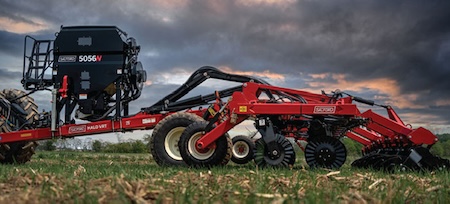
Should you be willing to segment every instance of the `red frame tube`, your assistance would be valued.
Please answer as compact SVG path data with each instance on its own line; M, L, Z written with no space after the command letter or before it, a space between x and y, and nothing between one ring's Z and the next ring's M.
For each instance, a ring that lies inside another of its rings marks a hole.
M83 124L68 124L60 126L56 132L52 132L50 128L42 128L4 133L0 133L0 143L5 143L30 140L39 140L50 139L53 137L67 137L82 136L106 133L119 132L128 132L136 130L153 129L160 120L173 113L163 114L148 114L141 112L131 117L123 118L119 120L105 120ZM189 112L202 116L205 110L190 110Z

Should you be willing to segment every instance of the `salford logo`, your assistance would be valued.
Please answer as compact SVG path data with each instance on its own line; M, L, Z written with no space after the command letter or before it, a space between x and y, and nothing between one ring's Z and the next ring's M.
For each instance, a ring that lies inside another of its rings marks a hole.
M60 57L59 55L58 62L76 62L76 55L61 55Z
M315 106L314 109L314 113L319 114L331 114L335 113L336 109L336 107L334 106Z
M102 61L102 55L81 55L78 57L78 61L81 62L98 62Z
M82 125L80 126L73 126L69 127L68 132L70 134L77 133L81 133L86 132L86 125Z

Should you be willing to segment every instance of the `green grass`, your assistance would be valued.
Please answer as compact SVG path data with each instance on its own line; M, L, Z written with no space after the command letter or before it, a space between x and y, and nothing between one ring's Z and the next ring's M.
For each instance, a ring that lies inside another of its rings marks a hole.
M390 174L367 170L356 170L349 167L350 160L337 172L332 172L325 170L311 170L304 168L305 162L300 156L293 169L257 169L253 164L241 165L230 164L226 166L207 169L195 169L184 167L158 167L149 154L114 154L71 152L38 152L29 163L22 165L0 165L0 203L10 202L15 203L27 202L36 203L151 203L159 202L192 203L344 203L352 202L387 203L448 203L450 199L450 177L449 172L406 173Z

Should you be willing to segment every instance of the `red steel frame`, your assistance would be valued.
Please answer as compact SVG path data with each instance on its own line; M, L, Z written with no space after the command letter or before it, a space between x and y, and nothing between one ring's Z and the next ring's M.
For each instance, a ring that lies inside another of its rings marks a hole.
M117 120L105 120L83 124L68 124L60 126L56 132L52 132L50 128L42 128L26 130L4 133L0 134L0 143L4 143L31 140L38 140L49 139L53 137L63 137L61 138L69 137L82 136L105 133L120 132L128 132L136 130L140 130L151 129L155 127L157 123L172 113L162 114L148 114L141 112L133 116L124 118ZM190 112L202 116L205 110L189 110L186 112Z
M428 130L421 127L417 129L412 129L406 126L394 110L390 107L387 108L389 118L384 117L376 113L371 110L361 113L350 97L336 98L322 94L316 94L303 91L249 82L243 84L242 91L234 92L226 105L228 110L228 114L226 120L217 123L217 126L197 141L197 147L201 149L214 147L214 141L232 128L251 116L260 115L279 115L283 116L296 115L330 115L365 118L370 120L364 127L357 127L346 133L346 136L368 147L375 144L387 141L394 143L422 145L432 145L437 141L437 137ZM106 120L81 124L66 124L59 127L57 131L52 132L50 128L42 128L4 133L0 134L0 143L17 142L17 141L49 139L53 137L71 137L116 132L127 132L135 130L142 130L154 128L158 122L171 113L163 114L149 114L141 112L133 116L122 118L118 120ZM268 91L275 94L280 92L290 95L300 95L307 103L296 101L282 101L278 103L269 103L258 98L263 91ZM202 116L206 109L189 110L187 111ZM219 102L216 100L216 109Z
M358 127L353 129L352 132L348 132L347 136L367 146L374 145L378 143L384 143L388 142L395 145L399 145L401 144L405 145L411 143L417 145L432 145L436 143L438 139L435 135L428 130L424 128L420 127L416 129L412 129L403 123L403 122L397 114L391 107L387 107L389 118L384 117L376 113L371 110L369 110L361 114L361 117L368 118L372 119L365 125L365 128Z
M234 92L228 103L228 114L225 121L223 121L197 141L197 147L201 149L206 148L211 145L222 135L249 117L257 115L330 115L367 118L370 121L363 127L356 127L352 131L347 131L346 136L366 146L381 142L388 141L403 142L402 144L411 143L417 145L432 145L437 141L437 137L428 130L423 128L413 129L406 126L394 110L390 107L387 108L389 118L386 118L376 113L371 110L361 113L350 97L346 97L337 99L323 94L317 94L291 89L249 82L244 84L242 92ZM269 91L272 93L281 92L292 95L300 95L305 99L307 103L296 101L277 103L270 103L257 99L262 91Z

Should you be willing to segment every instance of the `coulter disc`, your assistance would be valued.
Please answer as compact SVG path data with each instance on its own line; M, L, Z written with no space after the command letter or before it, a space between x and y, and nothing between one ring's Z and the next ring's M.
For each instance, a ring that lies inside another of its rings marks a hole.
M305 157L306 161L311 168L320 168L337 169L341 167L345 163L347 154L346 148L341 141L335 138L329 137L318 137L308 141L305 150Z
M276 140L270 144L266 144L262 138L256 141L254 153L254 160L257 165L262 168L267 167L288 167L292 166L295 162L295 153L294 149L292 145L286 138L281 135L276 135ZM268 146L271 145L275 148L270 153Z

